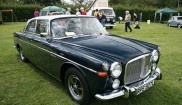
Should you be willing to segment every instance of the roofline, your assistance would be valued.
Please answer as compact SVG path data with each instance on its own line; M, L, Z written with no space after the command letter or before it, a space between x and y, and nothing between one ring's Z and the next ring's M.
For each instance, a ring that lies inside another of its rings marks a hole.
M46 19L51 20L57 18L65 18L78 17L93 17L95 16L82 15L77 15L79 16L75 15L52 15L48 16L43 16L35 17L29 20L36 19Z

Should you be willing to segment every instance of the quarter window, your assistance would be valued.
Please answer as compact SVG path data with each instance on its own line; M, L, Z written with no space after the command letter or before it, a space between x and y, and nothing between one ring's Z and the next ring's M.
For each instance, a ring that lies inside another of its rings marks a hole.
M36 27L35 29L36 25L36 20L31 20L33 21L30 21L26 30L29 32L31 32L35 33L36 31Z

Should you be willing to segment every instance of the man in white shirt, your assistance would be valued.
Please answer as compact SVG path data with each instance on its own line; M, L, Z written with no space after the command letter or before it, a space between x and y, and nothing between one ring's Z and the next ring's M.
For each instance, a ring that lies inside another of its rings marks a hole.
M66 12L65 15L71 15L70 10L71 12L71 8L68 7Z
M127 32L127 28L131 29L130 30L131 33L132 31L132 30L130 26L131 20L131 14L130 16L129 11L126 11L125 14L126 14L125 17L125 32Z

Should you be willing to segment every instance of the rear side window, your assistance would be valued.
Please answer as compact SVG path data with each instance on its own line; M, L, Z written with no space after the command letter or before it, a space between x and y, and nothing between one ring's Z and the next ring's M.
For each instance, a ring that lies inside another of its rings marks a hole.
M37 20L36 33L40 34L41 33L47 33L47 20Z

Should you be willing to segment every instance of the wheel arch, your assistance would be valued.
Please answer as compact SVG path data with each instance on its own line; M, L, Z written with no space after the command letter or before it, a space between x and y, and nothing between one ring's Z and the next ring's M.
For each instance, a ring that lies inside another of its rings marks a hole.
M66 62L61 66L60 71L60 76L61 82L62 80L64 85L64 82L65 74L69 67L70 68L72 67L76 69L83 75L87 82L87 79L85 78L86 76L86 75L80 67L75 64L74 64L70 62Z

